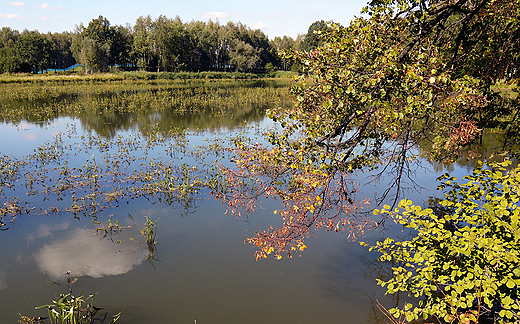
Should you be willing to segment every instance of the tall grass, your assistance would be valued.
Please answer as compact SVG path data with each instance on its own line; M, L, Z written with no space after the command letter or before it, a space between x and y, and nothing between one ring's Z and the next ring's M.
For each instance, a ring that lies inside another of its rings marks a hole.
M135 71L124 71L122 72L103 73L87 75L79 73L62 73L42 74L38 75L32 74L0 74L0 84L11 83L23 84L26 83L43 83L50 82L61 83L96 82L100 83L127 80L178 80L178 81L199 79L214 80L221 80L228 79L237 80L258 79L267 75L237 72L157 72Z

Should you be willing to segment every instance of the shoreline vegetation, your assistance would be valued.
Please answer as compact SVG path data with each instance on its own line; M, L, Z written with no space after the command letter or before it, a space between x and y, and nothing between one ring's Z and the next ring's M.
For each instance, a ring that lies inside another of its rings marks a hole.
M224 80L228 79L235 80L267 79L290 79L297 75L297 72L285 71L279 71L268 73L254 74L256 73L230 72L159 72L137 71L131 71L129 72L113 72L89 74L85 74L66 72L52 72L44 74L21 73L9 74L5 73L0 75L0 84L19 83L62 82L60 83L81 81L94 82L106 82L130 80L132 81L137 80L178 80L182 81L193 80Z

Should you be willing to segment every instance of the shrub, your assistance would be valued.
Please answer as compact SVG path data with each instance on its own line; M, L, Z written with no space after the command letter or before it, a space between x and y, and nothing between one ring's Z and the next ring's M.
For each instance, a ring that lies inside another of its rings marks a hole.
M508 172L505 168L510 162L481 165L463 179L463 183L455 182L456 178L446 174L437 179L442 183L437 187L445 192L444 198L431 208L423 209L406 199L400 202L398 208L392 211L388 205L379 213L389 213L396 223L413 230L416 235L410 240L399 241L388 238L369 249L381 252L380 260L391 261L399 265L393 268L393 277L387 281L378 280L378 284L387 288L387 293L392 294L402 291L418 299L416 306L408 303L402 309L394 308L389 311L396 317L405 317L407 321L436 316L440 321L466 323L487 319L492 321L513 322L520 320L520 300L519 296L520 278L520 210L518 204L520 197L520 166Z

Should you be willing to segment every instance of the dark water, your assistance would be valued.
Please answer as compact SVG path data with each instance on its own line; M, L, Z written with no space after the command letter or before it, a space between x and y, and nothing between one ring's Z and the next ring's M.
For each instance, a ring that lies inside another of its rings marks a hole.
M111 314L124 310L119 323L380 323L388 322L375 307L377 300L388 308L395 306L396 298L384 296L384 290L376 285L375 278L383 275L389 268L374 261L378 257L343 234L321 231L306 241L307 249L298 256L277 261L272 258L256 261L254 257L255 247L244 244L244 240L258 230L280 225L280 221L272 211L280 206L268 201L246 220L223 215L226 211L221 204L202 193L193 212L186 214L184 210L143 198L128 201L115 208L103 210L96 217L101 221L118 220L120 225L130 226L119 234L104 238L93 234L95 226L91 218L82 216L76 219L69 213L20 215L6 231L0 232L0 323L17 323L19 313L30 316L46 316L46 310L34 310L35 306L48 304L60 294L72 289L73 293L95 294L95 304ZM114 126L107 134L127 136L140 131L140 126L159 120L164 124L183 124L193 130L188 137L190 143L203 143L205 139L217 136L216 130L227 133L252 130L243 127L252 124L259 130L271 124L257 107L249 105L232 117L215 117L214 113L178 116L167 112L156 113L131 120L119 117L129 124L123 127ZM65 134L73 128L77 138L89 131L97 132L101 117L60 116L51 120L0 124L0 153L20 159L61 132ZM426 189L420 192L410 191L407 196L417 203L426 202L428 196L437 195L435 178L446 170L439 166L435 167L425 161L415 180ZM146 217L157 221L157 256L155 261L147 262L148 251L140 233ZM372 242L383 237L402 235L399 229L387 224L384 229L368 232L363 240ZM362 179L364 196L370 198L386 189L369 184L368 179ZM27 196L21 187L13 194L35 206L47 203L37 196ZM471 165L452 165L451 174L464 175ZM67 284L67 271L78 281L72 285ZM69 163L83 164L82 155Z

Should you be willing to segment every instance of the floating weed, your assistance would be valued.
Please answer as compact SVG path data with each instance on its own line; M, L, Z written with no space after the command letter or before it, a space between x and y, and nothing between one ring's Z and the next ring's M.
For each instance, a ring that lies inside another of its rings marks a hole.
M171 116L189 115L193 119L204 119L208 112L212 117L198 123L211 130L220 126L215 120L234 115L238 125L257 110L263 110L267 104L273 105L282 104L288 97L288 90L284 87L259 87L253 83L219 82L200 81L196 85L165 80L156 82L120 80L116 82L94 81L96 80L40 83L12 83L0 84L0 100L3 108L0 114L6 121L15 118L42 121L62 115L80 116L82 123L100 125L116 123L114 118L123 116L130 126L134 117L143 133L136 132L130 135L113 135L113 128L95 128L99 133L89 132L79 136L73 123L66 132L56 134L53 139L36 148L33 153L19 159L4 155L0 157L0 229L5 229L18 215L27 214L70 213L76 216L95 216L107 208L117 208L121 203L144 197L151 201L182 209L184 215L194 211L202 189L214 187L215 168L204 161L212 154L221 160L224 150L219 149L218 139L208 148L190 146L188 139L190 134L185 127L169 125L169 121L159 115L156 122L153 112L166 112ZM43 201L37 208L25 202L21 203L16 190L31 196L41 197ZM99 232L108 234L117 227L109 224ZM22 101L24 108L21 116L17 104ZM141 116L147 116L147 123L140 124Z
M124 226L120 226L117 220L113 222L110 217L107 222L103 223L94 218L92 220L95 225L94 234L101 235L103 239L109 237L111 241L117 243L121 243L121 241L114 241L112 236L116 235L116 236L120 233L125 229L129 229L134 227L130 225ZM114 215L109 215L112 216Z
M289 90L285 87L260 87L257 82L208 82L186 83L163 81L154 83L146 82L127 81L118 83L104 83L93 85L88 82L69 84L0 84L0 103L3 109L0 113L0 118L7 122L18 123L22 120L38 122L49 120L62 116L78 116L88 125L93 127L100 133L111 136L113 131L107 131L114 125L123 122L126 127L130 127L131 118L165 112L172 117L189 115L211 123L215 123L214 117L220 118L234 118L240 120L258 110L262 111L268 106L281 106L289 102ZM130 117L125 121L120 120L123 115ZM212 119L203 117L211 114Z

